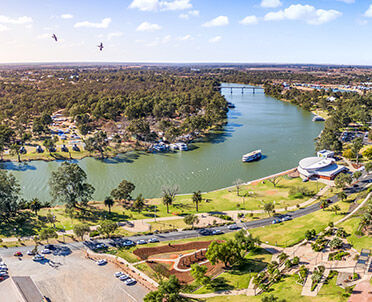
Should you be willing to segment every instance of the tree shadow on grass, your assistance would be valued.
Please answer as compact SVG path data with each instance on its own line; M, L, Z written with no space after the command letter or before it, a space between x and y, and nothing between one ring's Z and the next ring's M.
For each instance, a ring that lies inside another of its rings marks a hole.
M7 221L4 220L0 222L0 235L7 237L24 237L31 236L37 234L41 227L43 227L44 223L35 219L34 218L32 213L28 212L20 212L16 218L11 219Z
M212 280L211 279L210 287L215 291L232 290L235 288L232 285L228 284L225 278L223 277L218 277Z

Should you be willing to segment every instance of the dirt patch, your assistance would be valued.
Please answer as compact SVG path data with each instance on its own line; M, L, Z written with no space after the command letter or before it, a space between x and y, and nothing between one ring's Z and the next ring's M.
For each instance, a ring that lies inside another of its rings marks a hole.
M270 190L265 192L266 194L267 195L271 195L269 196L277 194L279 192L274 190Z
M137 249L132 252L141 259L146 260L149 256L166 253L171 253L184 251L191 250L197 250L205 248L207 248L212 241L200 241L196 242L192 242L181 244L170 244L162 246L153 247L141 248L137 248Z
M180 281L182 283L192 283L194 280L190 273L191 272L181 272L177 271L174 269L173 269L168 272L172 275L175 275ZM214 276L219 273L222 272L223 268L223 263L217 263L216 265L212 265L212 264L208 262L208 263L202 265L207 267L207 270L206 275L209 276Z

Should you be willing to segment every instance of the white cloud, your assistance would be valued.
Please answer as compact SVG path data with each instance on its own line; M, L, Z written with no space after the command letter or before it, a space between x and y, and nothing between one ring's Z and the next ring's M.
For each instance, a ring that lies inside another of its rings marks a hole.
M365 13L364 16L370 18L372 18L372 4L371 4L368 9Z
M119 37L123 36L123 33L121 32L111 32L113 33L109 33L107 37L108 39L109 40L110 40L115 37Z
M257 24L258 22L258 18L256 16L252 15L253 16L248 16L244 18L244 19L239 22L240 24L247 25Z
M281 6L282 4L280 0L262 0L261 3L261 7L268 8L275 8Z
M222 37L220 36L215 36L217 37L210 38L208 41L211 43L216 43L220 41L221 41Z
M299 4L295 5L292 5L285 9L275 12L270 12L265 15L264 20L268 21L291 20L300 20L304 21L309 24L317 25L329 22L341 16L343 14L340 12L332 9L330 10L317 9L310 5L304 5Z
M164 36L161 41L163 44L169 43L171 40L171 35L166 35L168 36Z
M227 16L219 16L203 24L202 26L206 27L210 27L225 26L229 24L229 20Z
M111 22L111 18L105 18L99 23L90 22L88 21L78 22L73 26L76 28L84 27L89 28L108 28L108 27Z
M355 3L355 0L336 0L342 2L349 4Z
M63 19L72 19L74 16L71 14L62 14L60 17Z
M6 26L2 24L0 24L0 32L3 32L8 30L9 28Z
M189 34L187 34L187 35L179 37L178 40L183 41L193 40L193 37Z
M33 19L30 17L24 16L16 18L11 18L7 16L1 15L0 16L0 23L7 24L28 24L33 22Z
M37 39L47 39L52 36L48 33L43 33L45 34L41 34L37 36Z
M175 0L171 1L151 0L133 0L129 6L129 8L136 9L143 11L156 11L160 10L167 11L184 10L193 8L192 7L192 3L191 5L190 0Z
M189 19L191 17L195 17L199 16L200 12L197 10L193 10L189 11L185 13L179 15L180 18L183 19Z
M162 27L160 25L156 24L152 24L148 22L143 22L138 26L136 30L139 31L146 31L151 32L156 31L162 29Z

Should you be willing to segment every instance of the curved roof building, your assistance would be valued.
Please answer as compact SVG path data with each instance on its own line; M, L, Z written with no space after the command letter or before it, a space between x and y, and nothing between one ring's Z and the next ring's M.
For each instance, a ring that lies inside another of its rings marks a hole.
M347 167L337 165L334 159L330 158L320 157L308 157L303 159L299 163L298 170L301 175L305 178L316 177L331 180L333 180L339 173L348 171Z

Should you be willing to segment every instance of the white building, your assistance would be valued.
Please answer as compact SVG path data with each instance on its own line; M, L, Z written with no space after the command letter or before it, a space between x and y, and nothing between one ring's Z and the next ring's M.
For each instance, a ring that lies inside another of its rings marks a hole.
M333 180L339 173L349 171L345 166L340 166L336 164L334 159L330 158L322 157L309 157L303 159L299 162L298 171L302 177L307 179L313 177L325 179L329 180Z
M317 155L318 157L333 158L335 154L333 151L327 150L323 149L325 150L321 150L317 152Z

